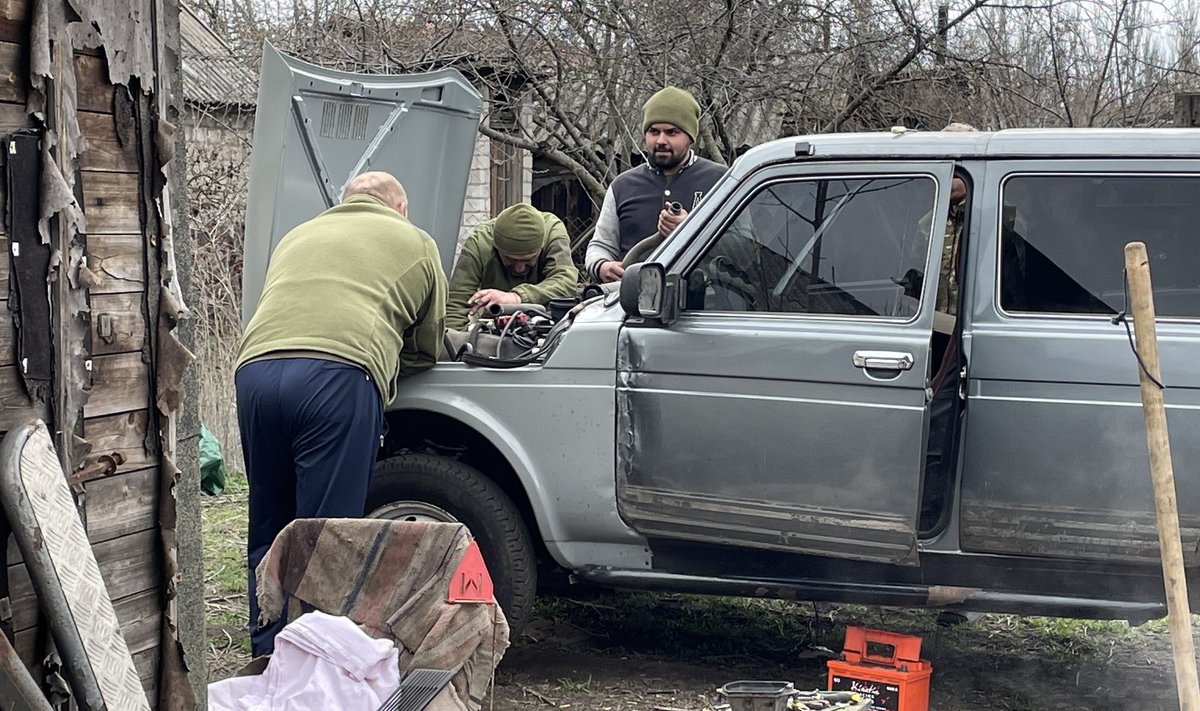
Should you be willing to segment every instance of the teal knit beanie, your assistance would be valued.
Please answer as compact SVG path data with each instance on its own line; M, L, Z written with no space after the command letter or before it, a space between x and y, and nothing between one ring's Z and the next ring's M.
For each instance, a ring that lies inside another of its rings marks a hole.
M518 203L503 210L496 218L493 230L495 248L503 253L511 255L523 255L530 254L543 248L545 235L545 222L538 210L526 203Z
M643 106L643 116L642 129L644 134L654 123L669 123L684 131L694 142L698 133L699 125L700 108L696 100L688 91L672 86L668 86L653 95Z

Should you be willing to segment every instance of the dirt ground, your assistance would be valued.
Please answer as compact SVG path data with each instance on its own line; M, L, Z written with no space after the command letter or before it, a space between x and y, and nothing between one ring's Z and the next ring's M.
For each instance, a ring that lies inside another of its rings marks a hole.
M841 647L846 626L851 624L921 636L923 658L932 661L931 711L1152 711L1177 709L1169 634L1162 620L1135 627L1122 623L990 615L946 626L934 611L660 594L579 591L568 597L540 597L533 620L507 651L483 709L517 711L564 709L664 711L718 709L723 700L715 691L726 682L743 679L792 681L799 689L824 688L827 662ZM209 680L225 679L249 660L245 623L245 483L233 477L224 496L204 500Z
M497 674L493 707L497 709L577 708L614 710L711 709L723 702L715 689L730 680L749 679L793 681L797 688L824 688L831 647L839 647L845 624L852 623L920 634L924 642L923 656L934 663L929 708L939 711L1010 709L1033 710L1149 710L1178 708L1174 690L1169 641L1163 625L1131 629L1123 625L987 616L972 622L943 627L932 612L822 606L813 614L811 605L765 604L742 609L750 616L777 610L810 626L806 634L796 635L789 622L740 619L738 604L728 604L722 613L730 619L708 623L699 619L696 608L711 608L713 601L634 596L613 606L588 608L592 603L561 602L555 607L578 609L535 621L507 654ZM729 638L729 625L754 629L758 639ZM630 615L630 605L643 608Z
M1169 638L1162 622L1131 629L1124 624L993 616L943 627L934 612L684 596L617 594L583 599L550 598L539 607L538 616L506 652L484 710L591 709L602 711L663 711L720 709L723 700L716 690L726 682L743 679L792 681L800 689L824 688L827 661L839 647L847 623L921 635L923 656L934 664L929 706L931 710L1148 711L1176 709ZM210 679L223 678L247 659L238 651L238 631L209 629L214 650L228 639L225 652L215 658Z

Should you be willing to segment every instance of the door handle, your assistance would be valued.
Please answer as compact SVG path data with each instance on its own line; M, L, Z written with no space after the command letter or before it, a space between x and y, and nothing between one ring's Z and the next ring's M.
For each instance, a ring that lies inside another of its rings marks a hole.
M911 353L891 351L874 351L864 350L853 353L853 363L855 367L871 370L882 370L905 371L910 370L914 364L914 358Z

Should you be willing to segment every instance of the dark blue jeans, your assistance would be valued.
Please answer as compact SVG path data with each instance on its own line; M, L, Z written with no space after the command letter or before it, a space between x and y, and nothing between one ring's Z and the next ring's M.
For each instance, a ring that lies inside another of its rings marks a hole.
M279 621L259 626L255 570L278 533L295 518L362 517L367 489L383 429L382 402L374 383L363 370L345 364L318 359L285 358L252 362L238 369L235 376L238 417L249 486L247 562L251 648L254 657L273 652L274 638L286 621L286 610Z

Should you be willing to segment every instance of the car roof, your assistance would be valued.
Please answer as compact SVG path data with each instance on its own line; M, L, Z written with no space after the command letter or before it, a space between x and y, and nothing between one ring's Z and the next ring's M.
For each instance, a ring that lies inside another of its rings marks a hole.
M880 160L887 159L938 160L991 159L1039 157L1116 158L1139 157L1170 158L1200 158L1200 129L1174 128L1087 128L1011 129L994 132L965 132L908 130L902 128L887 132L803 135L775 140L751 149L734 164L733 173L743 175L762 164L796 159L805 156L804 160Z

